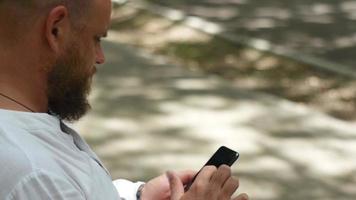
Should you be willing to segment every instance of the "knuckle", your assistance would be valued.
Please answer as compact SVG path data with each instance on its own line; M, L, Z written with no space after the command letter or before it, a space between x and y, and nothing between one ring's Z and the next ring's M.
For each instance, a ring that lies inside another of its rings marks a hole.
M195 192L200 193L205 190L205 186L206 187L204 183L201 181L196 181L192 188Z
M217 170L216 166L208 165L210 166L206 166L202 169L204 170L209 171L217 171Z
M229 170L231 169L228 165L224 164L218 167L220 168L218 169Z
M239 179L232 177L230 177L230 181L231 185L233 185L235 187L239 187Z
M225 192L224 193L220 193L219 197L217 198L220 200L224 199L225 200L226 199L230 199L231 197L231 195L230 195Z
M231 175L231 168L229 166L225 165L221 165L218 170L222 173L229 175Z

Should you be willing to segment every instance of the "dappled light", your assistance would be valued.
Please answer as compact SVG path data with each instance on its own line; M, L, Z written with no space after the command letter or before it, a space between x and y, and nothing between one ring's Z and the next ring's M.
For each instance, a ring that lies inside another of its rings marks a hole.
M301 52L306 52L312 55L321 57L332 62L341 63L351 67L355 67L352 56L341 56L343 53L338 53L339 49L344 47L329 42L335 40L352 35L356 30L355 22L356 18L355 1L351 0L316 1L304 0L292 1L258 0L234 1L224 0L215 1L203 0L191 1L173 0L169 1L161 0L148 0L151 2L170 7L177 8L184 12L186 16L196 16L215 23L220 26L222 31L234 34L238 36L246 36L263 39L269 41L275 45L280 45ZM347 50L355 53L356 45L356 41L350 40L348 46L353 47ZM337 54L334 56L329 56L333 54Z
M278 43L285 47L277 50L293 49L308 54L323 57L349 65L356 46L354 19L356 8L355 1L338 0L328 1L217 0L149 0L154 3L175 8L163 13L164 18L131 5L126 7L127 1L121 1L123 5L114 8L112 27L108 38L103 44L106 54L106 64L98 69L90 99L93 109L88 115L75 125L105 163L114 178L123 178L146 181L168 170L199 169L219 146L225 145L237 150L242 156L232 168L234 175L239 176L241 184L239 192L247 192L254 200L298 200L302 199L325 200L354 200L356 196L356 158L356 83L355 79L314 68L310 65L285 58L268 52ZM252 48L217 37L221 33L247 35L261 39L249 41Z
M351 120L356 119L356 105L355 80L323 71L318 70L313 67L284 59L271 54L240 46L197 31L173 22L156 16L150 16L142 12L136 15L135 21L143 23L132 28L136 31L126 30L126 24L130 24L130 19L123 24L125 29L119 28L113 35L122 42L128 43L147 48L152 52L169 56L174 58L175 62L191 69L191 70L202 69L207 72L218 75L231 80L233 85L239 88L261 91L274 94L285 98L312 106L336 117L343 119ZM348 37L341 38L334 42L330 40L326 43L317 38L310 41L310 45L321 46L326 45L330 46L336 43L352 46L349 40L353 40L353 34ZM268 50L272 48L272 44L268 41L264 40L253 40L248 44L259 50ZM298 35L293 41L303 42L312 38L304 38L304 35ZM349 48L344 48L342 56L350 56L352 53ZM152 27L151 24L158 28L146 30L146 27ZM283 52L286 48L280 48L275 50ZM295 56L298 57L298 52L295 52ZM142 22L144 18L148 22ZM332 57L337 55L329 55Z
M337 120L319 112L266 94L251 93L242 89L238 89L216 77L209 77L199 72L192 72L156 61L156 56L138 49L106 42L105 47L108 52L108 64L99 69L91 101L93 105L93 112L76 125L106 164L114 177L122 177L137 180L146 180L167 170L192 169L198 170L214 150L221 145L227 145L239 151L242 156L232 170L241 177L241 191L249 192L254 199L296 199L305 198L323 200L341 195L345 199L352 199L356 194L349 186L356 183L355 171L356 163L353 158L356 152L356 137L354 133L356 126ZM316 80L310 79L311 84L318 84Z
M212 18L212 17L216 18L220 20L224 20L233 18L238 16L238 11L234 8L228 7L224 7L218 8L214 7L208 8L196 7L192 9L191 10L192 15L196 15L198 16Z

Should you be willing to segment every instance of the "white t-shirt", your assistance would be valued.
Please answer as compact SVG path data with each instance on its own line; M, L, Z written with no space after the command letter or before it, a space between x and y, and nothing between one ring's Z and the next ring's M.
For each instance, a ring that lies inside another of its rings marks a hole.
M107 200L117 200L121 199L130 200L135 200L138 187L143 183L134 183L124 180L117 180L113 183L109 174L99 159L82 138L74 131L61 122L57 117L44 113L34 113L13 111L0 109L0 199L3 200Z

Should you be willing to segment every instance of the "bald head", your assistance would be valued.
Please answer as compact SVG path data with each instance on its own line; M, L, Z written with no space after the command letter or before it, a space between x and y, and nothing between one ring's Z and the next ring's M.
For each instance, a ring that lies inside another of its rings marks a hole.
M90 7L90 3L94 0L0 0L0 26L8 28L0 30L0 45L4 45L9 44L6 46L13 45L17 42L21 42L23 35L27 33L32 27L35 22L43 16L47 14L53 7L61 5L65 6L68 10L68 16L70 21L74 28L79 28L85 25L85 17L87 14Z
M0 91L13 98L35 111L40 112L45 112L49 110L62 118L71 120L76 119L83 115L88 108L87 94L89 93L91 80L96 70L95 66L104 63L104 55L100 41L107 33L110 24L111 8L111 0L0 0ZM4 102L0 100L0 108L15 108L24 110L12 102Z
M74 22L80 19L86 12L88 8L90 3L93 0L0 0L0 9L3 8L9 8L9 7L17 9L19 11L24 14L31 15L36 15L46 13L42 11L46 11L52 7L59 5L63 5L67 7L69 11L70 16ZM26 19L21 19L24 20Z

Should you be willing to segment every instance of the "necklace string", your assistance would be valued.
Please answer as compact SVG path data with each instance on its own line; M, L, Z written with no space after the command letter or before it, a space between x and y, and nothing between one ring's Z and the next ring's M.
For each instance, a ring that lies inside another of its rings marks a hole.
M10 100L23 107L32 112L36 112L30 108L29 107L14 99L0 92L0 96L2 96L9 100Z

